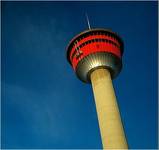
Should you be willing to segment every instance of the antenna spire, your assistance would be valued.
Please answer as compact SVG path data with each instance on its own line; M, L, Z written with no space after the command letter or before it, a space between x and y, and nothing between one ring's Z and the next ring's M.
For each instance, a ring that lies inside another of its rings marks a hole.
M86 17L89 30L91 29L90 23L89 20L87 13L86 12Z

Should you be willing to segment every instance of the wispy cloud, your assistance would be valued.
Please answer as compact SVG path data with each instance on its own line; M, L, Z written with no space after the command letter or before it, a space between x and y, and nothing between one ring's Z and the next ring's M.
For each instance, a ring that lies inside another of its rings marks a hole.
M48 93L37 93L33 91L23 87L16 85L4 84L3 82L3 90L2 94L3 107L8 109L13 107L17 109L19 113L22 117L23 118L23 122L28 129L26 129L35 139L34 138L35 141L39 139L39 138L45 140L45 136L49 139L51 139L45 143L52 141L50 140L54 138L54 143L65 142L69 139L69 133L73 132L73 127L71 124L72 117L76 117L71 115L71 113L75 113L79 113L73 110L71 111L70 107L71 103L74 105L70 100L73 99L71 96L68 96L66 91L63 91L62 93L58 90L49 91ZM7 124L11 116L12 118L13 124L14 124L14 116L12 116L10 111L12 110L7 110L8 114L3 114L7 112L5 111L2 112L2 121L3 121ZM20 133L17 132L16 134L9 129L11 127L10 125L6 125L5 128L9 128L6 130L11 131L10 135L13 137L18 137ZM15 120L15 121L20 123L22 121L20 117L19 120ZM65 100L64 97L70 97L70 99ZM15 127L13 126L12 126L13 129ZM65 125L63 124L65 121ZM20 129L19 132L21 132Z

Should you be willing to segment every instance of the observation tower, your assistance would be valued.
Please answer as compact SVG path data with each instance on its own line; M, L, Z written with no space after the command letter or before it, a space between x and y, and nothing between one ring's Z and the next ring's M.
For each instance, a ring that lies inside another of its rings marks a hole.
M126 138L124 132L124 131L116 98L113 86L112 81L120 72L122 68L123 42L121 38L115 33L110 30L98 28L90 29L80 33L71 40L67 48L67 59L70 64L75 72L78 78L82 81L86 83L91 83L92 85L95 101L100 130L103 147L105 149L128 149Z

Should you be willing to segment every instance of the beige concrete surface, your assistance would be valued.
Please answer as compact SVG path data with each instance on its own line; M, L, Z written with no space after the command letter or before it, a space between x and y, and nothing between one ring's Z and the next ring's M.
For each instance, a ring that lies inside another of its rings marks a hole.
M97 69L91 73L91 79L94 95L95 99L96 107L98 118L101 136L103 147L103 149L128 149L128 147L123 128L122 123L120 116L120 113L118 107L114 90L112 83L111 77L109 71L105 69Z

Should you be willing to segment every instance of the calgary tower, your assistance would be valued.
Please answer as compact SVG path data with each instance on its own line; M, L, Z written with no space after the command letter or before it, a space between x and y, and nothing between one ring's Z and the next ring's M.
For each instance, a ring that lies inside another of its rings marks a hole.
M122 39L115 33L110 30L104 29L96 28L94 29L90 29L80 33L71 40L67 48L67 59L70 64L73 68L78 78L82 81L86 83L91 83L92 85L95 101L98 119L100 130L103 147L105 149L126 149L128 148L126 139L120 115L120 113L117 102L113 86L112 81L120 72L122 68L123 43Z

